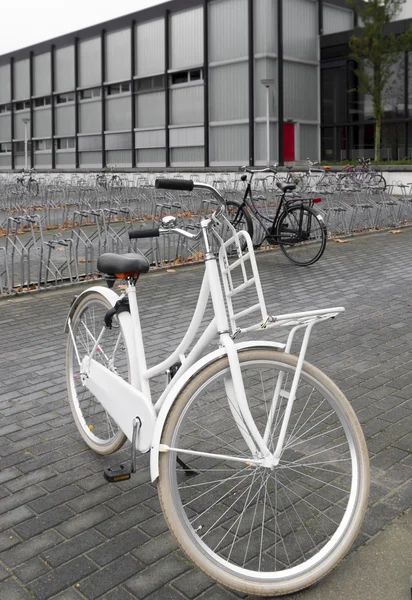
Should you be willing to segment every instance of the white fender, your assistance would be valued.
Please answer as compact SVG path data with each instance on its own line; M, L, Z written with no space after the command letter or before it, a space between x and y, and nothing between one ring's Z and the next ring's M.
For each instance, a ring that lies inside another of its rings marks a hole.
M119 296L112 290L106 287L100 286L94 286L85 290L75 297L69 310L65 325L64 330L67 334L69 332L68 323L78 305L85 296L92 292L100 294L106 299L114 306L119 299Z
M141 391L139 383L139 375L136 368L138 361L134 336L132 319L129 312L125 311L117 315L128 350L130 362L130 385L106 369L102 369L95 361L91 361L98 375L89 379L86 384L107 409L109 413L131 442L133 431L133 419L139 416L141 423L140 435L137 444L137 449L142 452L147 452L150 448L153 430L156 418L155 410L150 399L145 397ZM113 307L120 298L115 292L105 287L95 286L84 291L76 297L70 309L66 322L65 331L69 332L68 323L82 299L92 292L101 294ZM122 402L118 399L122 394ZM113 395L114 399L109 397Z
M170 411L178 395L188 381L204 368L226 354L226 350L222 347L208 354L195 363L177 382L175 387L171 391L161 407L154 427L150 459L150 469L152 482L156 480L159 475L159 447L165 422ZM263 348L267 347L281 351L285 348L285 344L273 342L263 342L254 341L250 342L237 343L236 346L237 351L250 348Z

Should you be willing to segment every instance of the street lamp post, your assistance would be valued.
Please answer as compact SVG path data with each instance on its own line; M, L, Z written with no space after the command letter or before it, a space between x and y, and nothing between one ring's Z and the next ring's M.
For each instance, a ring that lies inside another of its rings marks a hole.
M274 83L275 83L274 79L261 79L262 86L263 84L266 89L266 146L267 162L267 166L270 166L270 90Z
M30 120L28 117L23 117L22 120L24 124L25 128L24 152L25 154L25 171L29 170L28 169L28 127L27 127Z

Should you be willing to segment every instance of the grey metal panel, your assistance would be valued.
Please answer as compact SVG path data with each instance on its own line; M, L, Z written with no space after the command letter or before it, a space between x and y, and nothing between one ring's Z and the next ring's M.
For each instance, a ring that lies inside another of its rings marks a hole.
M11 141L11 115L0 115L0 141Z
M93 167L102 168L102 152L81 152L79 156L80 158L80 167Z
M30 97L30 66L29 59L23 59L25 60L16 61L14 64L14 99L25 99Z
M132 146L131 133L117 133L115 134L107 134L105 137L105 146L107 150L117 150L130 149Z
M160 130L146 131L141 131L135 132L135 148L144 148L165 147L165 129L158 129Z
M50 52L48 52L33 57L33 87L34 85L33 94L36 96L45 96L50 95L51 91L51 56Z
M209 61L213 62L248 56L248 5L247 0L219 0L209 4Z
M121 98L106 98L106 130L123 130L132 128L131 117L131 99L129 95Z
M311 120L318 121L318 108L319 96L317 67L303 64L288 62L284 62L284 116L285 120L289 118L294 119Z
M200 147L189 147L185 148L173 148L171 151L171 167L183 165L188 166L204 166L204 148Z
M73 152L56 152L55 160L56 162L56 167L63 168L74 168L75 166L75 153Z
M199 7L181 12L172 14L170 20L170 63L169 67L172 69L179 69L202 64L203 62L203 8Z
M23 140L25 136L25 126L22 118L30 118L30 114L29 111L22 111L14 114L14 139L19 140ZM29 131L29 124L28 129Z
M210 121L222 121L248 118L248 62L210 68L209 73L209 91Z
M79 110L79 133L95 133L100 132L102 127L101 110L101 100L95 101L80 103Z
M353 29L354 23L353 13L351 11L335 6L324 4L323 9L323 34L330 34L349 30Z
M174 125L202 123L204 120L204 89L203 85L194 85L196 86L171 89L170 92L170 123Z
M316 61L318 57L318 4L312 0L288 0L283 3L284 17L283 21L284 33L284 45L283 49L285 57L290 57Z
M161 91L149 93L139 94L135 96L136 127L141 128L146 128L160 126L160 127L165 125L165 92Z
M75 135L75 109L74 104L70 106L59 106L55 107L55 119L56 135L65 136L71 136Z
M51 168L52 157L52 153L50 152L46 152L36 153L35 151L34 158L34 166L37 167L46 167Z
M79 45L79 84L81 87L92 86L101 83L101 40L99 36L88 40L81 41Z
M182 128L170 129L169 136L170 134L169 143L170 147L183 147L200 146L204 146L204 127L186 127Z
M102 141L101 136L80 136L78 140L79 147L79 151L87 151L102 150Z
M253 3L254 7L254 53L266 53L277 54L277 0L259 0Z
M210 127L210 160L211 164L240 165L248 163L249 149L249 130L248 125L231 125L233 126Z
M0 155L0 168L11 168L11 156L5 155Z
M106 152L106 165L111 166L132 167L132 150L111 150Z
M305 159L308 157L314 160L318 160L319 156L319 130L318 126L300 124L300 155L301 159Z
M165 68L165 35L164 30L165 28L164 19L161 19L137 25L136 28L136 57L135 61L136 67L136 74L140 77L164 72Z
M15 169L22 168L26 167L25 166L25 159L24 155L20 155L20 156L15 155L14 160L15 165ZM30 161L30 156L29 158L29 168L31 164Z
M60 92L70 91L74 89L75 85L75 59L74 46L70 46L56 49L55 56L55 91Z
M156 148L152 149L136 150L136 165L142 167L165 167L165 149Z
M262 164L267 165L267 128L266 123L255 123L255 162L258 166ZM270 135L270 162L272 164L278 160L278 123L270 123L269 127Z
M10 76L10 65L4 65L0 67L0 103L5 103L10 102L11 95Z
M39 138L46 138L51 136L51 111L50 107L45 109L38 109L33 111L33 119L34 123L33 136Z
M106 34L106 72L105 77L106 81L118 81L130 79L131 75L131 33L130 29L124 29Z
M261 80L268 79L273 79L275 83L270 89L270 118L277 117L277 102L276 98L277 94L277 59L267 58L269 59L259 59L255 60L254 91L254 109L255 117L266 117L267 108L266 107L266 98L267 94L266 87L261 82Z

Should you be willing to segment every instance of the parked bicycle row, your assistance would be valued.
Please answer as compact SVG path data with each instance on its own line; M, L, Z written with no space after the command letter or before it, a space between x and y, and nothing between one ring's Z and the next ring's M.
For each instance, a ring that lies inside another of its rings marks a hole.
M136 178L136 186L122 186L119 192L113 188L97 194L95 185L88 188L78 186L77 195L47 196L55 202L25 210L9 209L0 211L1 236L0 241L0 294L12 293L17 290L74 282L94 276L97 272L97 257L104 251L127 252L131 247L127 234L132 227L156 224L166 214L174 214L182 230L195 231L203 214L209 214L214 208L214 199L204 191L189 193L182 190L168 190L156 189L149 178ZM275 245L280 247L287 257L300 264L311 264L320 258L324 250L327 238L385 227L397 227L412 221L412 197L406 192L398 197L385 192L340 192L302 195L291 183L284 198L278 186L262 188L262 181L268 176L266 168L258 172L245 168L243 175L221 177L215 180L215 185L225 197L228 217L236 229L246 229L252 237L255 247ZM153 266L158 266L195 260L201 257L199 248L182 239L174 246L169 239L145 241L144 252ZM287 238L293 237L298 221L300 229L310 226L310 244L292 244ZM192 175L192 180L199 180L199 175ZM288 204L294 210L284 211Z

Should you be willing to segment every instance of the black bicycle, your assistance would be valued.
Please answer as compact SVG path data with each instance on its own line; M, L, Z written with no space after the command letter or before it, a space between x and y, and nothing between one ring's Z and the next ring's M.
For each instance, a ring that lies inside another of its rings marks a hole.
M321 214L313 207L321 198L307 198L297 197L291 194L296 188L296 184L276 182L276 186L281 192L280 197L274 208L274 217L263 214L262 209L258 204L268 202L267 196L259 196L259 199L254 199L252 192L252 181L255 173L274 173L275 169L269 168L254 170L243 166L241 170L250 174L249 181L246 174L241 176L241 180L247 183L242 203L232 200L227 200L227 218L236 230L246 230L253 240L254 226L251 214L261 230L255 235L254 248L260 247L264 241L279 246L287 258L299 266L308 266L319 260L325 250L327 239L327 230Z

